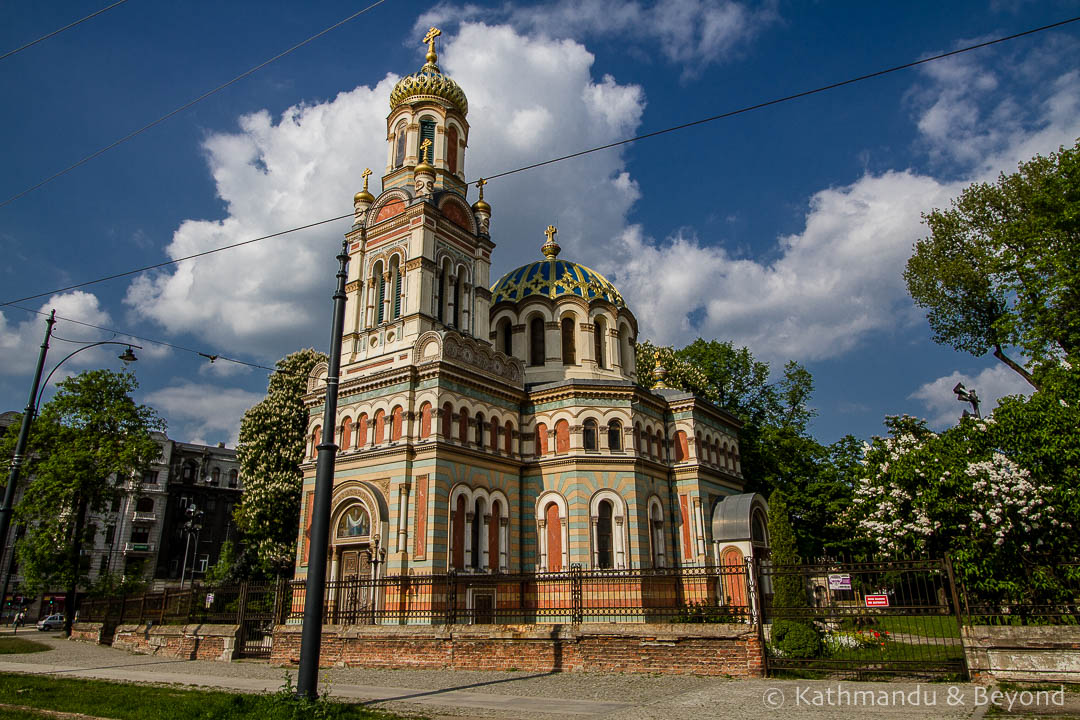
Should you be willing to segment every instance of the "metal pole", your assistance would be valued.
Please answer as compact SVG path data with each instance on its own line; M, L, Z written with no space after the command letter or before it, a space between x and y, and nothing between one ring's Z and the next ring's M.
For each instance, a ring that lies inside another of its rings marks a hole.
M309 550L305 603L296 696L317 699L317 676L321 646L322 616L325 588L331 496L337 447L335 432L342 335L344 323L348 253L348 242L344 240L338 259L337 287L333 297L333 316L325 399L322 442L318 446L314 501Z
M187 561L190 548L191 533L189 528L184 528L186 536L185 550L183 559L180 589L182 590L185 582Z
M21 465L25 454L29 434L34 417L39 385L47 355L52 330L55 323L55 310L53 310L47 320L47 329L40 350L34 377L27 405L22 418L20 433L10 466L8 483L4 494L3 503L0 507L0 542L7 542L15 490ZM6 598L11 573L5 572L0 598ZM14 542L10 551L14 554Z

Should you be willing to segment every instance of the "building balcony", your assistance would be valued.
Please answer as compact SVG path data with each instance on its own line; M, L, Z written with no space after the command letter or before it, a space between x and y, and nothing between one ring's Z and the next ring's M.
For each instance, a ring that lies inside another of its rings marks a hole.
M133 515L132 518L133 522L147 522L152 523L157 521L157 514L154 512L133 511Z
M155 550L155 545L151 543L126 542L124 545L124 554L152 554Z

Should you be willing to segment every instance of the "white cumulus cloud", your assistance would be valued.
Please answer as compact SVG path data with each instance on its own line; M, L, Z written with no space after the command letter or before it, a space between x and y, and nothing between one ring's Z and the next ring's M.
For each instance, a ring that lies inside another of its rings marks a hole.
M262 399L261 395L239 389L183 380L176 383L146 394L142 400L170 420L169 433L170 437L197 444L213 445L223 441L230 447L235 447L238 439L240 421L245 411Z
M53 296L38 308L38 314L25 313L16 309L0 310L0 375L32 375L46 328L46 316L54 309L58 318L53 330L54 338L51 342L45 372L71 352L88 343L103 340L125 340L77 323L85 323L106 327L111 321L110 314L100 307L99 299L91 293L76 291ZM108 357L117 355L112 346L93 348L74 355L54 377L54 382L69 376L73 370L104 365L120 365L119 361L110 364Z
M963 383L966 389L975 391L980 400L981 412L986 415L995 408L1002 397L1013 395L1030 395L1034 389L1014 371L1003 364L998 363L973 375L957 371L924 384L908 397L922 401L929 415L928 421L931 427L937 430L956 424L965 409L971 410L970 404L959 402L952 390L959 383Z

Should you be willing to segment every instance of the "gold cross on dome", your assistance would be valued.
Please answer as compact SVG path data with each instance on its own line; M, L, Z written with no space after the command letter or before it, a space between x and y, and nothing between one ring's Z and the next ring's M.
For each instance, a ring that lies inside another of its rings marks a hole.
M361 174L364 183L363 190L366 191L368 190L368 179L372 172L370 168L366 168Z
M479 194L479 199L482 200L483 198L483 187L489 182L481 177L476 183L476 187L478 188Z
M545 231L548 243L554 242L554 236L558 231L556 227L550 224Z
M425 36L422 42L428 43L430 49L434 50L434 41L436 37L441 36L442 31L435 27L431 27Z
M420 143L421 153L421 162L427 162L427 152L428 148L433 144L430 138L429 138Z

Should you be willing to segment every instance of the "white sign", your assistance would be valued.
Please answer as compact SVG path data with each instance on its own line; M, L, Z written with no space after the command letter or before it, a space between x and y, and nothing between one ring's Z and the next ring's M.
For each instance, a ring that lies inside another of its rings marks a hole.
M206 609L211 608L215 597L214 593L207 593L205 601L205 605Z
M828 577L828 586L830 590L851 590L851 578L849 574L830 574Z

